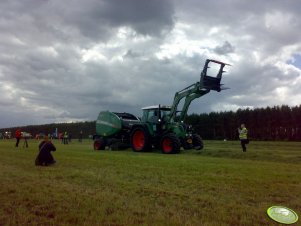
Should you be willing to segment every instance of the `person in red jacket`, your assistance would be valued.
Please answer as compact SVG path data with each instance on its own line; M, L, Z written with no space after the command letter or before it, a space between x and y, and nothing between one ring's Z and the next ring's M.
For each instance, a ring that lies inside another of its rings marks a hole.
M15 133L16 142L15 147L18 147L21 137L21 133L20 129L17 129Z

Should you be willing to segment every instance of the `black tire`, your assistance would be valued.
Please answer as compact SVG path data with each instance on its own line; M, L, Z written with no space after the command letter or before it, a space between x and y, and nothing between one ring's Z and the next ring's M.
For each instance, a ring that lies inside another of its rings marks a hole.
M176 154L180 152L181 144L180 139L173 133L166 133L162 138L160 143L161 151L162 153L167 154Z
M193 149L192 138L190 139L191 138L187 139L185 139L181 140L182 145L184 149L185 150L189 150ZM191 141L189 142L188 140L189 140Z
M130 137L130 141L131 145L133 151L138 152L150 151L151 149L150 136L146 129L143 127L136 127L136 129L135 127L131 133Z
M99 138L94 141L94 145L92 146L94 146L94 150L105 150L106 142L105 144L105 139L101 138Z
M197 134L193 134L193 141L192 139L193 143L193 148L197 150L202 150L204 146L203 143L202 138Z

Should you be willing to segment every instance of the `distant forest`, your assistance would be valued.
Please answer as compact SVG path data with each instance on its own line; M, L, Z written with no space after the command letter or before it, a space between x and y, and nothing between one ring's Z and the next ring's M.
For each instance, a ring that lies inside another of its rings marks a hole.
M231 111L223 112L216 112L197 114L191 114L186 117L186 123L191 124L196 132L204 139L221 139L234 140L238 139L237 128L244 122L248 130L250 139L255 140L301 141L301 106L291 107L284 105L280 106L252 109L240 109L235 112ZM89 136L95 134L95 121L84 122L64 123L55 124L35 125L20 127L19 128L23 131L30 133L34 136L39 133L48 134L53 134L57 128L59 134L60 133L66 131L74 138L78 138L80 131L83 131L83 138L89 138ZM16 128L6 128L0 129L0 132L11 131L13 138Z
M205 139L224 139L233 140L238 139L238 135L237 128L244 122L249 132L249 137L254 140L301 141L301 106L291 107L284 105L280 106L252 109L240 109L235 112L229 111L216 113L216 112L201 114L200 115L196 114L189 115L186 120L187 123L193 125L196 132L200 134Z

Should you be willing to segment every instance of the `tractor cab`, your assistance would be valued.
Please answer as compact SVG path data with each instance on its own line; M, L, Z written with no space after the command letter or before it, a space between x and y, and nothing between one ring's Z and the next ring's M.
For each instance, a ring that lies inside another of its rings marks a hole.
M167 125L169 120L169 116L171 108L170 106L156 105L152 106L150 106L142 108L143 112L143 114L141 120L142 123L145 123L148 128L149 133L153 136L156 136L162 134L167 129Z
M170 106L156 105L154 106L150 106L142 108L143 112L142 118L141 122L146 122L154 124L158 124L163 121L166 121L168 116L170 113L171 108Z

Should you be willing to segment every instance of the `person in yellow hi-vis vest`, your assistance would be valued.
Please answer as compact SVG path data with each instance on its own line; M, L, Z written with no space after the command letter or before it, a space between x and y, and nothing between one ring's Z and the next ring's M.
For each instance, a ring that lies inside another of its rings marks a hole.
M68 144L68 140L69 136L67 132L64 132L63 138L63 142L64 144Z
M240 128L238 128L239 138L241 143L242 151L245 152L247 151L246 147L246 143L247 144L249 143L248 136L248 131L245 125L246 124L241 124Z

